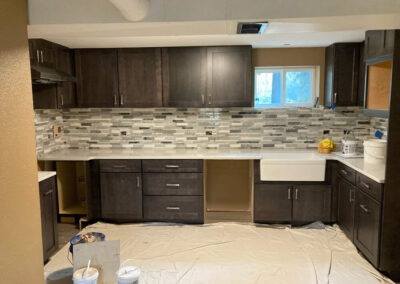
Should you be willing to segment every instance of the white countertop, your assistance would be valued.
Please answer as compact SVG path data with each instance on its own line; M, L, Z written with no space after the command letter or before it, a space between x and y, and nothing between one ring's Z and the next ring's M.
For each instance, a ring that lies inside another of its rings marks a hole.
M38 181L40 182L49 178L56 175L56 172L54 171L39 171L38 174Z
M268 159L268 154L283 152L288 153L311 152L316 152L316 150L282 149L228 149L209 150L207 149L198 150L182 149L104 149L82 150L66 149L53 152L39 156L37 160L48 161L86 161L98 159L181 159L228 160L253 160ZM364 163L364 158L344 158L331 154L317 154L322 158L329 160L337 160L361 173L379 183L384 183L385 179L385 164L370 164Z

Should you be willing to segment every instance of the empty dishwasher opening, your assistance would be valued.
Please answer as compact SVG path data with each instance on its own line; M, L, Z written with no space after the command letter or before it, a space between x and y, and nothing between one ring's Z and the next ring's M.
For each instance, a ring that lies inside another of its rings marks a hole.
M252 221L252 186L253 182L252 175L252 163L248 160L206 160L205 165L205 222L236 221L242 222L245 221Z

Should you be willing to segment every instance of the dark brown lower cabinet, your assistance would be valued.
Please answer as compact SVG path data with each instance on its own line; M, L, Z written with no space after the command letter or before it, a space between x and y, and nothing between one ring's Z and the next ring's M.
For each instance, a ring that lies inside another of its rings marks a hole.
M355 198L355 194L356 188L351 184L342 178L338 177L338 212L337 221L341 228L349 239L353 240L354 224L354 218Z
M203 223L204 217L204 209L203 196L144 196L143 204L144 210L144 217L146 221L167 221L172 222L195 223Z
M41 218L42 235L43 251L44 261L46 262L52 254L56 252L58 248L57 223L57 203L56 184L56 180L54 176L39 183Z
M262 222L281 223L291 222L292 216L291 185L282 184L254 184L254 221L264 223Z
M292 218L294 223L300 223L318 221L329 222L331 218L331 185L302 185L298 186L293 186L293 216Z
M142 200L142 186L141 173L130 173L102 172L100 175L101 197L101 212L102 218L119 221L140 221L143 219Z
M369 261L377 267L379 263L379 247L380 235L381 213L381 204L365 193L358 189L356 190L355 207L355 217L354 238L354 242L356 245Z

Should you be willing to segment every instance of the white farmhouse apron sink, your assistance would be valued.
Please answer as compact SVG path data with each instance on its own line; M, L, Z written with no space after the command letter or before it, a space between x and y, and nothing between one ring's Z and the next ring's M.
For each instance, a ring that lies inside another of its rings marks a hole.
M263 181L325 181L325 176L326 160L315 153L307 152L276 152L272 153L264 154L260 162L260 179Z

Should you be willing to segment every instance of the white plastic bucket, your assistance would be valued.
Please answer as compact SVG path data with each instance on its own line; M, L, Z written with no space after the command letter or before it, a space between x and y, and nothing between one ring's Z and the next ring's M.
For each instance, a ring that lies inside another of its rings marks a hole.
M76 270L73 275L73 280L74 284L97 284L97 282L99 274L98 270L95 268L89 268L88 275L88 277L84 278L83 275L86 269L86 267Z
M132 266L124 266L126 267L121 267L117 272L117 274L118 284L137 284L140 276L140 270L138 267Z
M386 140L374 139L369 139L364 141L364 160L366 163L377 164L381 164L386 162L386 152L387 142Z
M356 153L357 149L357 140L351 139L353 140L347 139L343 139L342 142L342 153L345 155L352 155Z

